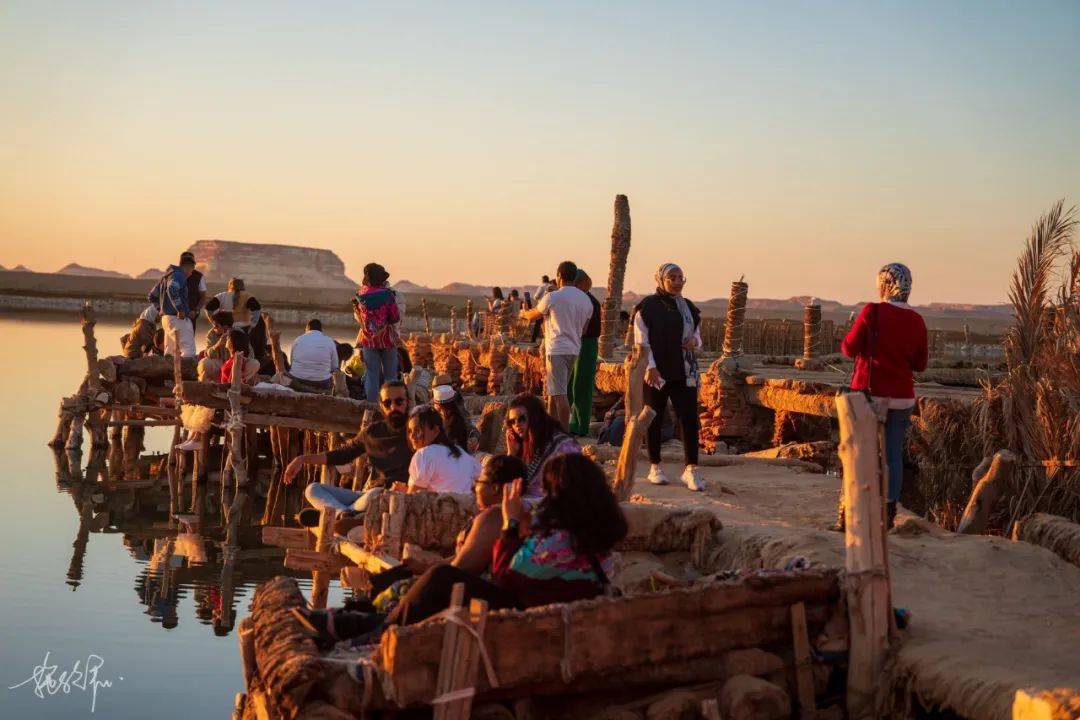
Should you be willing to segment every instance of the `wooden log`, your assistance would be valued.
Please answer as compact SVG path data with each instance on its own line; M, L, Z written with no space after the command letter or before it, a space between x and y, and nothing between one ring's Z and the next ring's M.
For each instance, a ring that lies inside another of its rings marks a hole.
M366 550L355 542L338 539L337 544L337 550L341 555L354 563L359 567L371 573L377 573L397 566L401 563L394 558L375 552Z
M174 380L174 359L170 356L153 355L134 358L113 357L108 359L114 366L117 379L128 378L141 378L147 380L158 380L163 381ZM197 376L197 358L193 357L181 358L180 362L182 380L195 380Z
M992 456L986 457L972 472L973 490L957 529L960 534L983 534L990 524L990 520L1000 494L1010 483L1017 467L1017 456L1008 450L1000 450Z
M1052 551L1068 562L1080 567L1080 524L1074 523L1063 517L1044 513L1035 513L1019 520L1014 524L1012 536L1013 541L1022 541L1042 546Z
M753 405L777 411L795 412L825 417L836 417L836 411L834 403L835 389L827 386L823 387L820 392L802 392L784 386L783 381L768 381L763 384L746 384L745 389L748 402Z
M261 542L265 545L289 549L301 549L305 550L314 549L315 543L312 534L305 528L294 528L271 526L263 526L261 530Z
M339 556L329 552L323 552L316 550L287 549L284 563L285 567L291 570L303 572L312 572L317 575L326 575L329 581L329 575L339 573L344 566L346 561ZM312 607L325 608L326 599L322 598L321 605L315 605L315 589L313 586Z
M805 601L811 630L822 627L830 604L840 596L836 572L816 570L773 575L624 598L605 598L520 611L500 611L489 614L485 631L485 643L501 688L557 683L573 686L577 679L611 674L625 668L722 654L730 650L791 641L790 604ZM385 633L376 659L393 687L393 695L401 706L430 702L436 695L435 683L439 666L439 639L448 622L434 618L419 625L392 627ZM478 690L488 687L483 672L477 680Z
M747 454L745 455L700 455L698 465L702 467L723 467L740 466L763 467L769 466L782 467L809 473L821 473L825 471L820 464L792 458L757 457ZM608 445L585 445L582 452L599 464L621 458L621 448ZM664 448L661 452L661 461L666 462L683 462L681 449ZM644 449L639 449L638 459L648 459Z
M481 654L480 650L488 612L488 601L474 598L470 601L468 619L462 618L462 622L467 622L477 637L463 629L459 631L456 646L454 670L451 682L451 690L470 690L474 688ZM469 720L474 696L469 694L459 700L444 704L446 709L445 720ZM434 716L439 717L439 707Z
M843 493L845 508L845 539L849 622L851 630L847 694L848 717L853 718L879 718L884 705L886 684L880 682L888 649L892 611L885 553L884 492L879 459L877 415L862 393L848 393L835 397L840 430L839 455L844 468Z
M729 358L736 362L742 356L745 331L744 321L748 291L748 284L741 279L731 283L724 333L722 356L725 360Z
M602 309L601 324L601 335L599 341L599 357L610 358L616 342L618 332L620 312L622 308L623 288L627 261L631 243L631 220L627 195L617 195L614 204L614 219L612 231L607 293Z
M639 451L648 429L656 414L652 407L643 407L637 415L631 417L626 428L622 446L613 480L613 490L618 500L623 501L628 500L632 494Z
M810 647L807 625L805 604L800 602L791 605L791 615L796 683L797 695L800 717L805 720L814 717L816 713L816 705L814 688Z
M315 548L315 552L329 555L334 541L334 527L337 517L337 511L331 508L324 508L320 514L320 521L317 531L317 538ZM316 608L326 608L330 576L330 571L317 571L313 573L312 584L311 607Z
M360 426L364 411L369 409L378 410L376 403L322 395L258 391L248 386L241 386L241 403L247 413L300 419L322 424L329 427L348 427L353 432ZM219 409L228 409L228 399L226 388L216 383L184 381L181 385L181 402Z

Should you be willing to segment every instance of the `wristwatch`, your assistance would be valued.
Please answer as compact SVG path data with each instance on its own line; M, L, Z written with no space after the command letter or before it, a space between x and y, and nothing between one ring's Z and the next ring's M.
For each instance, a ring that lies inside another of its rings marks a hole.
M503 530L504 532L509 531L515 533L519 532L519 520L515 518L511 518L504 522Z

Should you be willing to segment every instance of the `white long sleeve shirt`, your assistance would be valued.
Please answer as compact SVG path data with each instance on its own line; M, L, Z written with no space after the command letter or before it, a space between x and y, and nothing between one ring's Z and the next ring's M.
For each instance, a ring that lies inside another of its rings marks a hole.
M334 340L320 331L310 330L296 339L292 345L291 362L289 373L300 380L306 380L314 382L323 382L330 379L332 372L339 364L336 344Z
M635 313L633 322L634 328L634 343L645 347L647 355L647 369L652 369L656 367L655 360L650 348L648 329L643 318L640 313ZM695 342L695 348L700 348L703 344L700 333L700 324L695 330L694 336Z

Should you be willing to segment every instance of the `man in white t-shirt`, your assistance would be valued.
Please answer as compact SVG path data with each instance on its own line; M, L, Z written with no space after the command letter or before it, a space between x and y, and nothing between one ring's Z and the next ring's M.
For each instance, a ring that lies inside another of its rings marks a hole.
M593 306L587 295L574 285L578 269L573 261L564 261L557 267L557 290L545 294L533 309L522 311L521 317L529 322L543 318L545 357L545 394L548 399L548 410L561 424L565 431L568 425L570 410L567 395L572 370L581 348L581 338L593 311Z
M326 393L332 389L332 373L339 364L336 341L322 332L322 323L314 318L308 321L305 328L306 332L294 341L291 350L290 366L287 375L294 380L292 388L301 392Z

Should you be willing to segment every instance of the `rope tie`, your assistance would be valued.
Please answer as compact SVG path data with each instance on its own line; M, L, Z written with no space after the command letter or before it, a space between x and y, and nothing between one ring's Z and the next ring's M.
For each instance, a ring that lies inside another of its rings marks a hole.
M489 655L480 633L466 620L462 617L464 610L449 608L435 617L441 617L467 631L476 641L484 667L488 682L491 688L499 688L499 682Z

